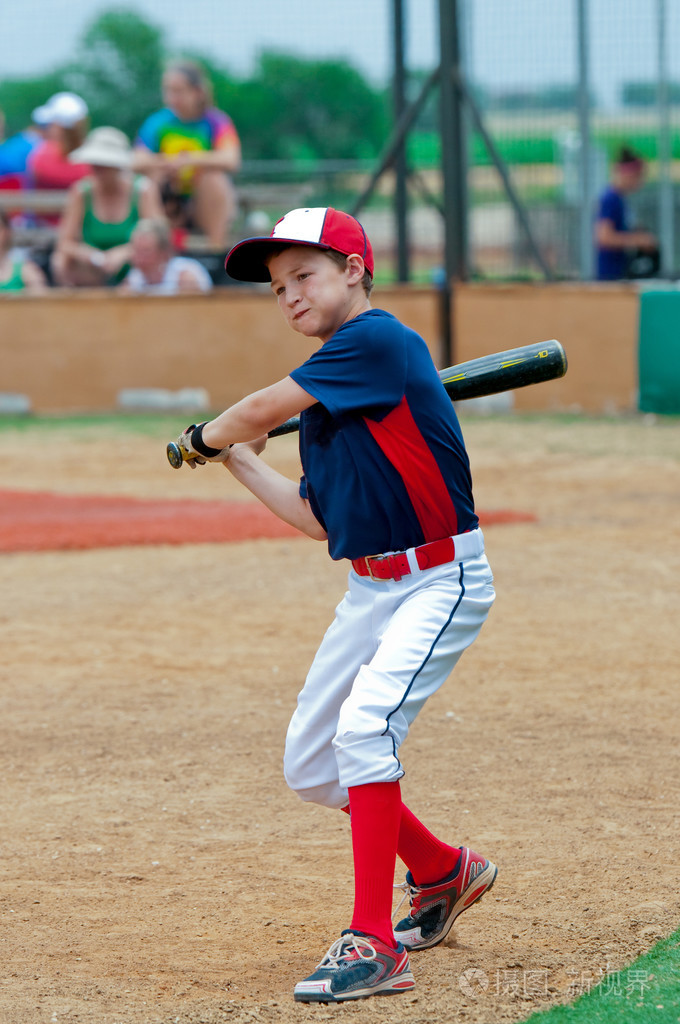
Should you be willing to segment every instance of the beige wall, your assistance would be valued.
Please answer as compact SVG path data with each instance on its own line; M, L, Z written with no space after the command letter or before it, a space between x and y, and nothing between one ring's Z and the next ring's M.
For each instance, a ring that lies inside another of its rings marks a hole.
M34 298L11 296L0 301L0 392L19 392L30 396L35 412L114 410L118 393L123 388L159 387L174 390L186 387L206 387L215 408L226 407L250 391L281 378L314 350L314 344L286 328L268 290L222 289L208 296L166 297L120 296L104 292L56 293ZM385 306L418 327L430 343L437 344L436 307L428 290L417 290L386 296Z
M458 288L454 301L457 343L456 362L483 354L555 338L561 342L566 352L569 366L567 374L561 379L515 391L515 408L522 410L550 410L610 413L636 409L638 378L637 360L639 295L634 285L545 284L508 286L466 285Z
M105 292L53 293L41 297L5 296L0 301L0 392L18 392L28 395L36 412L113 411L119 389L137 387L206 387L214 409L227 406L246 393L282 377L312 351L314 345L282 326L277 308L267 290L227 288L206 296L176 297L126 297ZM571 366L565 379L516 391L515 406L521 409L579 409L595 413L634 408L637 378L637 294L630 286L591 287L554 285L513 287L469 285L458 288L454 305L456 328L455 362L555 337L563 343ZM438 295L427 288L377 288L373 304L388 309L422 334L441 367Z

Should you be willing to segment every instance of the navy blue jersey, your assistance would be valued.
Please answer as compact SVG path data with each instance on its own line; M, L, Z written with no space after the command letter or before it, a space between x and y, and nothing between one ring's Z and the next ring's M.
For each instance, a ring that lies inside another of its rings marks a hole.
M386 311L372 309L345 323L311 358L289 375L318 402L300 414L300 451L303 473L299 490L328 534L329 552L334 559L353 558L390 551L397 551L476 528L469 463L456 414L422 338Z
M603 193L599 199L597 218L611 221L616 231L622 232L628 230L627 206L622 195L616 191L613 187L609 186ZM627 255L625 249L609 249L597 246L597 268L596 272L598 280L616 280L626 277Z

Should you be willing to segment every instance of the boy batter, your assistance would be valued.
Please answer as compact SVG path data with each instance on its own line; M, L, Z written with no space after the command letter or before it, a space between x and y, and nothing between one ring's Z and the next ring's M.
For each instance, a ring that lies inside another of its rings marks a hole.
M399 748L422 705L445 681L465 648L475 640L494 600L493 581L473 504L468 460L457 418L422 338L384 311L370 307L373 250L358 220L331 208L293 210L278 222L270 237L243 240L228 253L226 271L236 280L270 282L285 320L297 333L321 339L321 347L288 377L243 399L210 422L187 428L178 441L194 461L223 461L232 474L277 515L315 539L327 540L331 558L351 560L348 589L314 659L288 730L284 761L285 780L303 799L350 812L356 895L350 927L335 941L309 977L295 985L294 998L302 1002L332 1002L410 990L414 984L407 952L432 947L447 935L456 917L492 887L496 865L465 847L455 848L434 837L401 801ZM259 460L269 430L299 412L302 480L295 484ZM396 855L408 866L405 888L410 898L410 913L393 927L390 920Z

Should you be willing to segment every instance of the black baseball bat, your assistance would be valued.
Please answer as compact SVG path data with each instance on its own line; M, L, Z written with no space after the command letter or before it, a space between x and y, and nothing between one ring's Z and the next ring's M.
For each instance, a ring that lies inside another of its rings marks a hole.
M568 364L566 354L560 342L554 339L480 357L440 370L439 375L445 389L454 402L494 394L562 377L566 373ZM271 431L268 436L273 437L294 432L299 429L299 417L293 417Z
M439 376L452 401L460 401L494 394L562 377L566 373L568 364L566 354L560 342L555 339L483 356L440 370ZM299 431L299 417L292 417L269 432L269 438ZM174 469L182 466L182 453L175 441L167 445L168 460Z

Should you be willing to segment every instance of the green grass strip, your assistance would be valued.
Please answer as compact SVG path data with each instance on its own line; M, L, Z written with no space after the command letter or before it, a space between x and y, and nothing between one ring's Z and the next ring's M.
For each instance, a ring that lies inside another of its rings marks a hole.
M85 437L89 434L94 438L110 431L141 434L155 437L169 434L170 440L192 421L199 422L212 418L217 412L203 411L195 414L183 412L171 413L118 413L55 415L0 416L0 431L17 431L25 433L39 432L78 432Z
M589 989L589 981L585 971L582 979L573 979L573 992L582 992L573 1004L557 1006L533 1014L524 1024L619 1024L676 1024L680 1019L680 929L659 942L647 953L622 970L606 974L600 982Z

